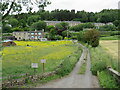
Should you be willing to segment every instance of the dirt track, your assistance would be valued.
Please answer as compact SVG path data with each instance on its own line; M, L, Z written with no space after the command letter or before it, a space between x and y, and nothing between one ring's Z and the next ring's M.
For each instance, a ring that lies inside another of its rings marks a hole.
M43 85L38 86L35 88L99 88L99 84L97 78L94 76L92 74L90 70L91 65L90 56L89 50L87 48L80 44L81 46L82 48L83 46L83 52L73 71L68 76L64 77L61 79L51 81ZM87 54L87 62L86 71L84 75L82 75L78 74L80 70L80 66L81 66L83 61L86 56Z

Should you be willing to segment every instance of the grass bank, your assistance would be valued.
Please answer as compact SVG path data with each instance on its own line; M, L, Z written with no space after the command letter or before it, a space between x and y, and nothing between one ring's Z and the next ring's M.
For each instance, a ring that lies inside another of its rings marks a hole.
M99 47L95 48L89 47L90 52L91 56L91 61L92 65L91 66L91 70L94 75L98 75L98 76L100 83L101 87L108 88L119 88L119 86L116 82L114 78L106 71L107 66L109 66L118 71L118 64L117 60L114 60L116 59L112 57L114 56L112 56L105 51L100 45ZM100 74L97 73L98 71L99 73Z

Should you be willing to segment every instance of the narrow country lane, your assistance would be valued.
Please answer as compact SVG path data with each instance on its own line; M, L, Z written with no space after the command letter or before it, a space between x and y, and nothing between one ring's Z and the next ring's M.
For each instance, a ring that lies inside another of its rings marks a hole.
M35 87L38 88L99 88L99 84L97 78L94 76L92 74L90 70L91 65L90 56L89 50L87 48L80 44L81 46L82 48L83 46L83 52L80 58L72 72L71 71L70 75L67 76L62 78L63 79L54 80L42 85ZM78 74L80 70L80 66L81 66L83 61L86 56L87 54L87 63L86 70L85 74L82 75Z

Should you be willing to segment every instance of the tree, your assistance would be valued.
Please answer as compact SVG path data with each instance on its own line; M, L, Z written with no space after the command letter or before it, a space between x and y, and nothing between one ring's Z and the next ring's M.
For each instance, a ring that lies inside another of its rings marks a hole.
M33 23L34 23L40 20L40 16L39 15L36 15L28 17L27 22L30 27Z
M46 24L46 23L42 21L38 21L38 22L32 24L31 28L33 29L31 30L39 30L37 31L42 30L44 29L45 30L47 25Z
M25 31L23 29L19 27L14 27L16 28L12 28L12 32L19 31Z
M83 31L83 27L82 24L78 24L80 25L73 26L69 29L72 31Z
M85 31L84 37L86 42L93 47L97 47L99 44L99 31L95 30L90 30L86 32Z
M56 24L55 27L59 35L62 35L62 32L68 29L69 28L69 24L65 22L63 22Z
M78 11L76 14L76 18L79 18L81 22L88 22L88 13L84 11Z
M112 23L117 27L118 27L120 23L120 20L116 20Z
M11 33L12 31L11 32L11 27L8 25L4 25L2 28L3 33Z
M69 29L72 31L83 31L84 28L94 28L96 26L92 23L85 23L81 24L74 26Z
M101 31L116 31L117 29L115 25L105 25L103 26L102 26L98 29Z
M19 22L18 21L17 19L13 18L12 17L9 21L9 25L10 23L12 27L17 27Z
M11 0L5 1L5 0L2 2L0 2L1 7L2 5L2 11L1 9L2 13L2 17L3 15L2 19L4 20L10 13L11 12L15 12L20 11L18 12L22 11L22 7L20 6L24 6L26 9L28 11L32 9L32 7L36 5L39 9L40 10L45 8L43 7L45 7L50 4L52 4L47 0Z
M46 31L50 32L51 29L55 29L56 28L52 25L50 25L46 27Z

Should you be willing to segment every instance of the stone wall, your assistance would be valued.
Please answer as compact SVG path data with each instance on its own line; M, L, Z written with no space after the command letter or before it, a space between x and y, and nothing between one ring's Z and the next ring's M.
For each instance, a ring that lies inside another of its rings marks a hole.
M27 83L29 82L27 81L35 82L44 78L46 78L53 75L57 73L57 71L52 71L54 72L43 73L45 74L34 75L30 75L26 74L26 76L22 78L18 79L7 80L2 83L2 87L5 88L11 88L15 86L19 86L24 85Z

